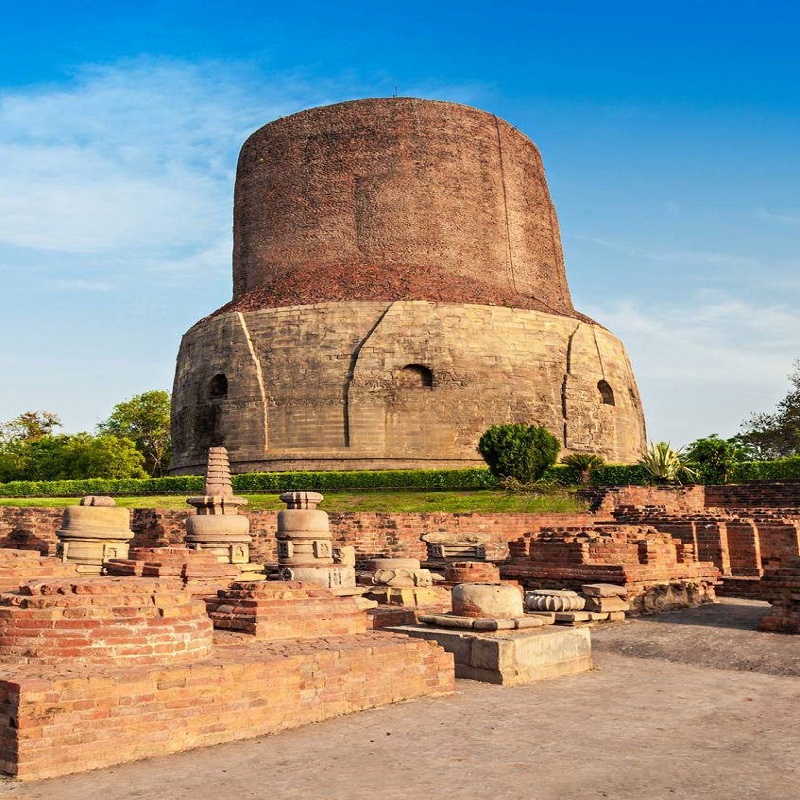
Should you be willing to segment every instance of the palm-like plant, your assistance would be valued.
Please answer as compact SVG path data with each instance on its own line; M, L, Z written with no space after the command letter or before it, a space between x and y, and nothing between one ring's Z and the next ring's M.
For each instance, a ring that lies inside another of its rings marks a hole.
M647 452L638 463L656 483L682 483L684 479L690 482L696 480L697 476L694 470L689 467L685 456L680 449L674 450L668 442L651 442Z
M591 470L601 467L606 463L602 457L592 453L579 452L570 454L562 458L561 462L576 471L582 484L587 485L590 483L590 474Z

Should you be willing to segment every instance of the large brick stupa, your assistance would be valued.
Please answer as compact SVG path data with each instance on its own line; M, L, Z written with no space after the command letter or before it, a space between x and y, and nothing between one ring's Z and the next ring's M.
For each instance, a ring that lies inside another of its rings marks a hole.
M241 150L235 188L232 301L192 327L184 336L178 357L173 396L173 473L201 473L208 446L227 446L233 471L470 466L482 463L475 449L478 438L489 425L509 421L541 424L561 439L566 452L590 451L617 463L637 460L645 446L644 416L632 369L621 342L603 327L575 310L569 294L557 221L538 150L528 138L497 116L463 105L409 98L365 99L314 109L274 121L252 134Z

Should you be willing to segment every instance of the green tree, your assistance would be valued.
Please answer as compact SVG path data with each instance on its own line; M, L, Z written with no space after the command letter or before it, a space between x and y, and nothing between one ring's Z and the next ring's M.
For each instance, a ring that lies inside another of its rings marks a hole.
M478 445L478 450L488 465L491 472L500 479L511 478L524 483L529 483L540 479L548 468L554 465L561 446L559 440L543 427L529 426L522 423L494 425L482 435Z
M153 390L136 395L130 399L116 405L108 419L97 426L98 434L108 434L130 439L144 458L144 467L148 474L158 477L166 473L171 455L170 416L170 394L162 390Z
M29 411L21 414L12 420L0 425L0 442L6 443L23 440L32 441L53 435L54 428L61 426L61 421L58 415L52 412L44 411Z
M741 426L741 432L736 438L740 443L751 447L755 451L754 455L761 459L772 459L796 455L800 455L800 359L793 362L793 370L788 377L792 387L785 397L778 404L774 413L753 413Z
M735 437L731 439L721 439L716 433L709 436L698 439L689 444L685 449L686 462L693 468L702 482L708 484L719 484L728 482L733 466L737 463L747 460L750 454L748 449L740 444Z

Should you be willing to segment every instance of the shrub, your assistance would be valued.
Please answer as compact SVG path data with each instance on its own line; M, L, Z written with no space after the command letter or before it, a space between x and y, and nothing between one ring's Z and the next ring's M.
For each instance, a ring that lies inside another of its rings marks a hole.
M457 470L405 470L326 472L283 472L238 474L232 477L233 489L241 493L278 493L297 490L319 490L325 492L377 489L469 490L498 488L498 480L485 468L469 468ZM168 494L198 495L202 493L205 479L201 476L171 476L158 478L138 479L96 479L49 481L18 481L0 484L0 497L74 497L90 494L126 496Z
M653 482L662 484L681 483L682 479L693 480L697 477L695 471L688 466L686 459L680 449L673 450L668 442L651 442L648 451L638 462Z
M562 463L576 472L581 483L587 486L591 481L591 471L605 465L605 460L600 456L593 453L573 453L562 458Z
M541 479L547 469L554 465L560 449L560 441L544 428L517 423L491 426L483 435L478 444L478 450L487 463L492 474L499 479L512 478L524 484Z

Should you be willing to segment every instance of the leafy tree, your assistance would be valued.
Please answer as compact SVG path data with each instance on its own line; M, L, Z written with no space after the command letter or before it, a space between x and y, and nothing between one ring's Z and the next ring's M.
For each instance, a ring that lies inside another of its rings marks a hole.
M5 443L22 440L32 441L53 435L53 429L62 425L61 421L58 415L52 412L44 411L29 411L21 414L12 420L0 425L0 440Z
M130 439L144 458L144 467L148 474L158 477L166 473L171 455L170 416L170 394L162 390L153 390L136 395L129 400L116 405L108 419L97 426L98 434L109 434Z
M754 449L756 458L771 459L796 455L800 455L800 360L795 360L789 378L792 388L778 404L774 413L754 413L741 426L741 433L736 437L739 442Z
M500 479L514 479L522 483L529 483L540 479L548 468L554 465L560 449L560 441L543 427L529 426L522 423L494 425L482 435L478 445L478 450L488 465L491 472Z
M731 439L721 439L716 433L709 436L698 439L688 445L685 451L686 462L695 470L703 483L712 484L726 483L729 479L733 466L737 463L747 460L750 455L749 449L741 445L735 437Z
M695 471L688 465L686 457L680 449L674 451L669 442L651 442L647 452L638 463L655 483L662 484L668 484L681 483L683 479L694 481L697 477Z
M144 459L131 440L106 434L98 436L83 432L73 435L44 436L33 440L18 440L0 451L0 480L56 480L90 478L134 478L147 477L142 465Z

